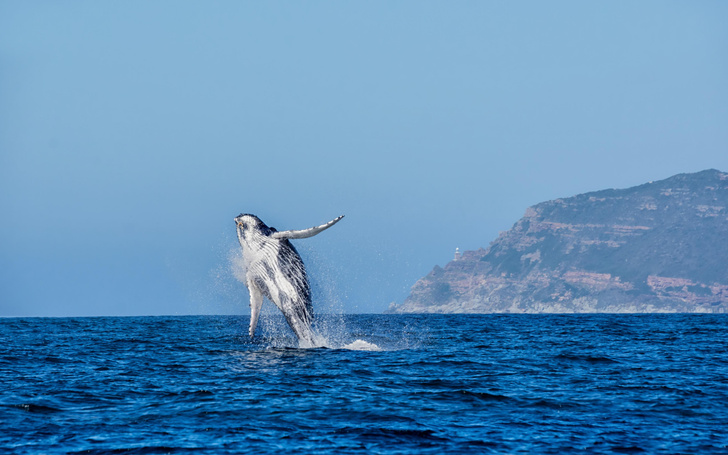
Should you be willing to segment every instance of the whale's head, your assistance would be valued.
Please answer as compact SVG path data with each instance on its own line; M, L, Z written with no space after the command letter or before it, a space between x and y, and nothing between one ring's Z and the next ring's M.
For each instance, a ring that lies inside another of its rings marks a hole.
M255 215L247 214L241 214L234 218L236 224L238 237L242 244L251 245L257 244L270 236L271 232L275 232L275 230L269 227Z

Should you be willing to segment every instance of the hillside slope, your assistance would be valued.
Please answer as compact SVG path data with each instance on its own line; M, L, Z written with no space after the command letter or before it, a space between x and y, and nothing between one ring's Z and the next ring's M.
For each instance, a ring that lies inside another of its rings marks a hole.
M411 293L402 305L393 305L387 312L483 313L660 312L728 312L728 175L713 169L692 174L685 174L627 189L599 191L541 203L529 208L524 215L510 230L503 233L486 249L464 252L460 259L434 269L412 287Z

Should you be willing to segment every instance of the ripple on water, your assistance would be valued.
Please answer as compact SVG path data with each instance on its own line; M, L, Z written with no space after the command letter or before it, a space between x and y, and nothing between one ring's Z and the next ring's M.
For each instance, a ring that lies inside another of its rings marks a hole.
M572 453L728 453L728 437L722 422L728 421L728 316L532 315L366 315L329 318L324 346L301 350L285 324L263 322L261 334L252 340L246 335L247 319L239 317L0 319L0 335L6 344L0 358L0 422L0 451L11 453L281 453Z

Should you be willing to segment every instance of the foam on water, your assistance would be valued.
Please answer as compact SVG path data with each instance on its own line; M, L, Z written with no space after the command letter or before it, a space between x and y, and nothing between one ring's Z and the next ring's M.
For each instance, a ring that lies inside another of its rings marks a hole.
M277 310L270 304L268 311L261 315L260 325L261 335L259 339L267 348L306 349L315 349L319 348L370 351L381 351L386 350L373 342L358 338L354 338L344 319L343 315L323 315L317 318L314 327L314 341L311 345L304 340L298 340L287 325L284 318L273 312Z
M362 340L357 339L353 342L343 346L342 349L354 350L367 351L383 351L380 347L375 344Z

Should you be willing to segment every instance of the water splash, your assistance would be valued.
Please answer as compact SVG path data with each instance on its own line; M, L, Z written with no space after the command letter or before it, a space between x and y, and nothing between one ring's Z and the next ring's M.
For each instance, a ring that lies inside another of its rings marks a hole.
M262 306L255 342L274 349L285 348L313 349L320 348L370 351L385 350L371 339L367 340L367 334L357 333L348 326L340 293L337 286L336 271L328 262L323 260L309 247L296 245L308 269L314 309L313 334L313 343L297 339L276 306L266 298ZM246 264L239 247L233 247L228 254L229 269L238 282L244 283L246 278ZM248 291L241 287L242 292ZM242 328L243 333L247 330Z
M267 349L317 349L321 348L372 351L378 351L385 350L373 342L361 339L361 333L354 336L346 321L345 315L339 314L330 314L318 315L314 321L313 332L313 343L308 343L304 340L298 340L291 330L282 316L272 304L264 305L265 310L261 314L259 325L259 333L255 336L256 343L260 343Z
M243 255L240 247L236 246L228 252L228 258L230 270L238 282L245 283L246 279L246 273L247 269Z

